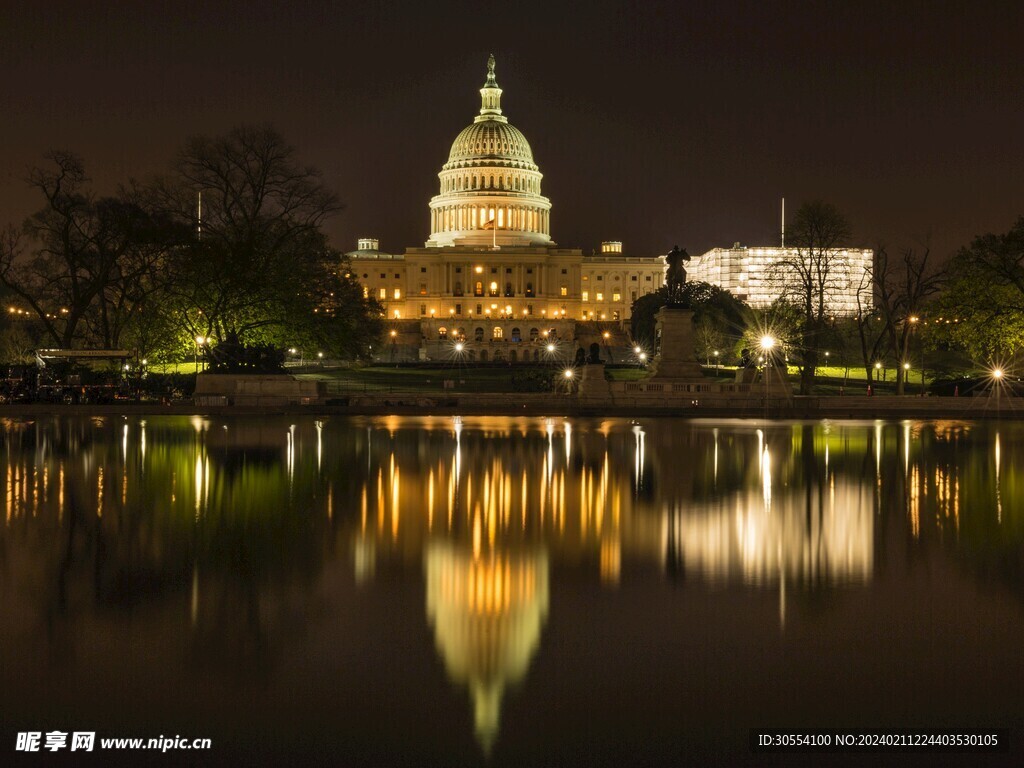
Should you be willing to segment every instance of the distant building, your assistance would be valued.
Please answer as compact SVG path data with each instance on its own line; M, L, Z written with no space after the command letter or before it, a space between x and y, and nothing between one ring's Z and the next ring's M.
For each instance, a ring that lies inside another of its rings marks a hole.
M737 243L731 248L715 248L692 260L687 266L688 279L707 282L722 287L754 308L765 308L778 298L787 296L787 288L797 280L789 263L799 256L797 248L765 247L744 247ZM870 310L873 306L870 279L873 268L873 250L843 248L836 250L829 266L828 288L826 301L829 312L835 315L852 315L858 312L857 291L861 289L861 308Z
M451 359L453 345L461 340L466 359L518 362L544 359L547 346L557 339L557 359L571 359L578 346L588 346L606 331L614 334L613 346L629 345L623 330L634 300L663 286L666 266L664 256L627 256L620 241L603 242L600 253L587 257L580 249L560 248L551 238L551 201L540 193L542 176L525 136L502 114L492 57L481 96L481 110L472 123L459 133L439 174L440 190L429 202L431 231L424 247L409 248L399 255L380 250L377 238L360 238L357 249L346 254L367 295L380 301L405 352L419 340L419 359Z

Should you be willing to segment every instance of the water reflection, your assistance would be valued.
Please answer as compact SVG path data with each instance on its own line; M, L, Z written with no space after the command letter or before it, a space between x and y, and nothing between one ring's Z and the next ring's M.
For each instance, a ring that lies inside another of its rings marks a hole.
M93 418L4 421L5 526L0 534L4 621L31 642L64 646L90 642L85 627L98 622L127 637L140 630L126 619L139 609L156 610L152 625L185 676L209 663L221 674L272 676L316 609L319 591L342 576L369 592L411 570L421 573L425 619L450 682L472 703L473 732L486 753L500 740L503 702L524 682L543 642L556 574L574 572L609 592L650 575L705 589L737 588L777 595L779 629L817 593L864 590L886 565L879 545L887 528L919 546L934 542L973 571L992 575L1021 590L1022 429L957 422L833 424L478 418L309 419ZM0 661L9 662L29 647L7 643Z

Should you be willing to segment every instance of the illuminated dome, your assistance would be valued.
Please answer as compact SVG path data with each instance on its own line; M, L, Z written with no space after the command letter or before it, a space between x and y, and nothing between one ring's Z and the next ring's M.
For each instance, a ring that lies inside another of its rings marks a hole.
M453 143L448 161L443 170L499 164L509 167L517 167L537 171L529 144L522 132L510 124L494 119L474 123L463 130Z
M509 124L500 107L501 90L495 80L494 59L492 55L488 62L488 76L481 93L481 108L473 123L462 130L453 142L448 159L439 174L441 192L431 200L431 233L427 247L455 246L552 245L550 234L550 201L541 195L541 174L534 160L529 143L521 131Z

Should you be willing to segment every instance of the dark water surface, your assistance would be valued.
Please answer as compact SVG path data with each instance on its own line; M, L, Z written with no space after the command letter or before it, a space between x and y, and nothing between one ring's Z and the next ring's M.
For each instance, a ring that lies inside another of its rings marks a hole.
M5 514L0 543L0 765L13 758L16 731L96 731L99 737L209 736L214 748L203 754L104 753L108 762L370 765L903 764L1021 764L1024 747L1024 425L949 421L888 423L393 417L348 419L105 417L5 421L2 459ZM992 756L769 756L748 751L751 727L1008 728L1011 752ZM78 755L24 755L27 764L74 763Z

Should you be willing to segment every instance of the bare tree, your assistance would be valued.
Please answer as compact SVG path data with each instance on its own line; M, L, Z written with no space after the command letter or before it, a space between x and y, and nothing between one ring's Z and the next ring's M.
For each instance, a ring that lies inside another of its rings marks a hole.
M27 219L20 232L10 227L5 234L0 252L0 282L37 315L48 337L59 346L69 347L79 334L88 313L108 283L120 246L118 234L109 213L110 206L98 202L86 188L88 182L81 159L69 152L55 151L45 156L56 166L32 170L28 183L43 195L46 203L42 209Z
M906 365L910 359L910 339L919 322L927 300L942 288L945 278L944 271L930 266L930 249L926 247L920 252L912 248L903 248L898 262L893 264L886 250L880 247L876 257L875 290L878 301L878 309L885 323L885 332L890 352L896 364L896 391L898 395L904 394L907 377Z
M820 201L803 204L796 213L787 233L791 246L782 258L772 266L769 277L778 286L781 297L797 306L801 313L799 348L800 394L810 394L814 383L822 339L828 327L831 295L849 285L851 277L848 273L848 263L842 256L842 247L851 235L847 219L834 205Z
M855 290L856 312L855 320L860 346L860 350L868 387L872 387L874 380L874 364L878 361L887 338L887 325L882 317L874 312L874 297L877 277L880 269L884 269L885 265L879 263L876 255L874 270L864 269L858 277ZM878 253L882 253L885 249L879 248Z

